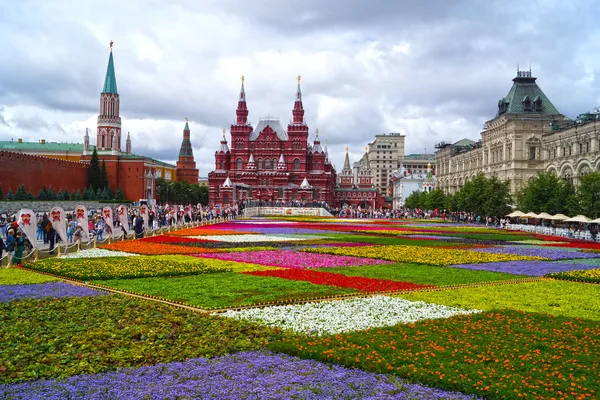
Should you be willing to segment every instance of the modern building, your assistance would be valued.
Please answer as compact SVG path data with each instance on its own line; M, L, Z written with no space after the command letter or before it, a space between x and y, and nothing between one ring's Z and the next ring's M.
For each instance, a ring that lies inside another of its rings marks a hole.
M499 100L495 117L485 123L480 140L475 141L464 139L453 144L442 143L436 144L436 175L438 187L450 193L456 192L468 181L481 172L488 177L497 176L500 180L509 180L512 193L515 193L524 186L529 179L545 169L544 150L543 144L553 132L553 126L560 126L569 120L560 113L538 85L530 71L517 71L517 75L513 80L513 84L507 95ZM559 153L565 162L568 158ZM574 143L571 148L575 149Z
M288 202L293 201L323 201L333 205L336 172L329 159L326 146L322 148L317 129L312 145L309 141L309 129L304 118L304 111L299 77L290 124L285 129L278 118L270 116L260 118L255 128L248 120L248 110L243 76L236 112L236 122L230 126L230 150L224 129L220 147L215 153L215 170L208 173L209 187L209 205L230 205L245 199Z
M389 189L392 172L399 168L404 157L405 145L405 135L398 133L389 133L387 134L379 134L375 136L375 140L367 145L365 156L361 160L361 164L368 159L369 167L373 172L374 178L374 185L381 195L385 195L389 194Z

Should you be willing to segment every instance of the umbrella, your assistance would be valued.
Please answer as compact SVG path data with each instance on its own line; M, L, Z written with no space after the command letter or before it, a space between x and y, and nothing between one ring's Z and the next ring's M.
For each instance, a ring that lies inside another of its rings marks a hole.
M596 218L598 219L595 219L589 222L592 223L600 224L600 218Z
M538 218L543 219L552 219L552 216L550 214L543 212L538 215Z
M578 215L576 216L565 220L565 222L575 222L584 223L588 223L592 220L587 217L582 215Z
M530 212L522 216L525 218L538 218L540 217L536 214L532 212Z
M507 217L512 218L521 217L525 215L523 212L517 210L507 215Z
M563 214L557 214L551 217L552 220L562 221L570 219L569 218L569 217Z

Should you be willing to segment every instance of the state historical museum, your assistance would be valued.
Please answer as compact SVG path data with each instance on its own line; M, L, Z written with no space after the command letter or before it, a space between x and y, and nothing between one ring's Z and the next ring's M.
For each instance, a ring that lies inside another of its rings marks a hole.
M215 153L215 170L208 174L209 186L209 205L232 205L243 200L284 201L323 201L333 205L336 180L336 173L328 157L326 145L322 148L317 131L312 146L309 142L309 129L305 122L299 76L292 114L292 119L286 130L281 124L278 117L262 117L255 128L248 122L248 110L243 77L236 113L236 123L230 126L231 144L230 150L224 131L220 147Z

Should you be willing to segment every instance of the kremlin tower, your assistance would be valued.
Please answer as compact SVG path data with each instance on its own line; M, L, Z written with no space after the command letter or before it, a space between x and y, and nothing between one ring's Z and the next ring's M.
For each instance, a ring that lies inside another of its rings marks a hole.
M196 167L196 164L194 159L192 147L190 139L190 131L187 117L183 133L183 138L177 163L177 170L176 175L178 181L185 181L191 184L198 184L199 171Z
M103 88L100 99L100 108L97 125L97 141L96 146L98 151L104 150L108 150L118 154L121 149L121 119L119 115L120 101L118 93L112 51L113 43L111 40L110 45L110 54Z

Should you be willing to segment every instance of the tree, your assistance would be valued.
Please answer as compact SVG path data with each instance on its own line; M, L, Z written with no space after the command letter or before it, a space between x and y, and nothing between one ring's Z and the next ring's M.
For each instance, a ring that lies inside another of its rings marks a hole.
M203 186L197 185L199 186L198 190L199 196L199 202L204 206L208 205L208 200L209 190L208 186Z
M64 194L61 187L60 189L59 187L59 190L56 196L56 199L59 200L64 200Z
M57 196L54 190L55 189L49 188L47 191L47 200L57 200Z
M76 200L77 201L82 200L82 195L80 190L78 189L76 192L72 193L72 200Z
M502 217L510 213L510 206L511 200L509 182L507 181L501 181L496 177L492 177L486 181L484 192L485 196L484 208L483 210L485 215L491 217Z
M123 201L124 199L124 195L120 187L121 186L119 186L115 194L115 200L119 201Z
M569 216L573 216L577 215L581 213L581 209L580 198L577 191L575 187L571 181L564 181L557 202L561 206L557 208L558 212Z
M10 187L9 189L6 196L6 200L10 201L13 200L14 200L14 196Z
M110 200L107 187L104 187L104 188L100 196L100 200Z
M20 201L24 200L27 200L27 192L23 184L21 184L18 188L14 195L14 200Z
M111 200L114 199L111 188L107 185L106 189L107 191L107 200Z
M414 191L405 199L404 204L404 208L415 209L425 209L426 203L427 193L419 191Z
M0 201L4 200L4 194L1 187L0 188Z
M38 194L37 196L37 200L44 201L42 200L47 200L46 191L45 193L44 189L41 189Z
M35 199L34 195L30 192L32 191L27 191L25 199L28 200L35 200Z
M553 215L559 213L562 206L558 201L564 184L554 173L548 172L541 172L535 177L529 180L528 184L522 191L518 202L519 208L525 212L532 212L536 213L545 212Z
M433 210L437 209L440 210L444 208L445 204L445 194L442 189L437 189L430 192L426 194L425 208L429 210Z
M102 188L98 188L95 192L95 196L96 200L105 200L102 197L103 193L103 189Z
M88 184L92 186L92 188L96 189L101 187L101 172L98 155L95 147L94 148L90 162L88 170Z
M593 172L585 175L580 178L579 193L579 199L582 207L582 211L586 216L594 219L600 217L600 172Z
M108 180L106 167L105 162L103 159L102 161L100 173L100 184L99 188L103 188L107 187L109 183Z
M447 194L445 200L444 205L445 209L451 212L454 212L458 211L456 202L457 200L457 196L453 194Z

